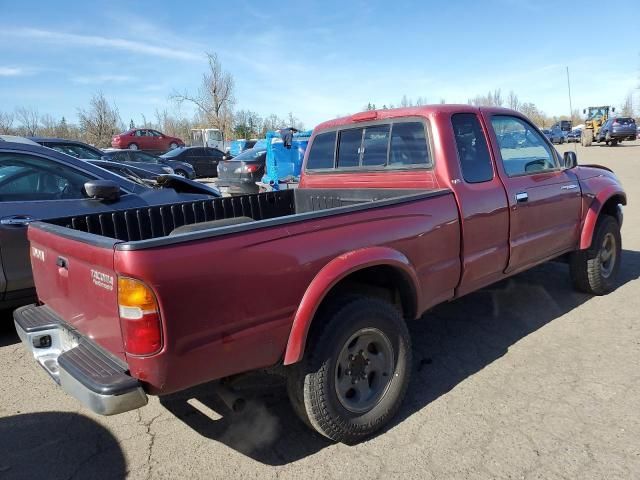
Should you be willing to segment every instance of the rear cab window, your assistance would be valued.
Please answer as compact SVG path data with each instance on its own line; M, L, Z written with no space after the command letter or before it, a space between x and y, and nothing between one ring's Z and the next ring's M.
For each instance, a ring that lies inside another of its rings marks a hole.
M386 170L414 168L432 168L432 163L428 141L426 125L423 121L403 119L355 127L349 125L337 130L317 134L310 148L305 168L306 171L353 171Z

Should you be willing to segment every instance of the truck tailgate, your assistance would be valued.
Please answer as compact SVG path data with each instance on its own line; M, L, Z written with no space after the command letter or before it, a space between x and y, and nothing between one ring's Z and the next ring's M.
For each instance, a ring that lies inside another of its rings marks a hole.
M49 307L70 325L114 355L124 361L125 357L118 312L117 287L117 278L113 269L114 247L118 240L82 233L85 242L73 239L73 231L67 230L71 235L61 235L50 230L61 228L41 223L35 223L29 226L30 253L34 280L39 300ZM92 244L86 243L87 235L96 239Z

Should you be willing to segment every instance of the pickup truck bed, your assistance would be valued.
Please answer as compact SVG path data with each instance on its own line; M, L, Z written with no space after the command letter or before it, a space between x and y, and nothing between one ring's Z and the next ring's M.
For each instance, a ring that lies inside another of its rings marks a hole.
M123 250L135 250L228 234L359 211L442 195L451 194L448 189L421 190L417 189L331 189L287 190L231 197L224 197L180 203L123 210L113 212L64 217L34 224L35 228L47 231L54 231L65 237L80 239L84 242L99 245L112 244L107 239L117 240L119 244L117 248ZM91 234L91 236L73 234L68 229ZM241 222L231 221L241 217Z
M422 303L422 292L414 292L418 302L407 314L415 317L417 312L452 295L460 273L458 215L454 197L449 190L381 189L313 189L282 191L70 217L32 224L29 229L34 276L40 301L45 305L58 328L87 340L124 365L149 394L165 394L219 378L275 364L282 360L290 336L303 334L292 328L298 310L309 308L308 287L321 270L333 262L351 262L355 255L340 257L341 252L400 252L397 262L416 265L418 278L410 280L435 293ZM157 298L162 327L162 348L150 356L129 353L118 309L118 278L142 279ZM44 355L40 362L53 376L59 367L44 350L35 352ZM117 412L119 407L109 406L106 411ZM386 283L382 269L378 281Z

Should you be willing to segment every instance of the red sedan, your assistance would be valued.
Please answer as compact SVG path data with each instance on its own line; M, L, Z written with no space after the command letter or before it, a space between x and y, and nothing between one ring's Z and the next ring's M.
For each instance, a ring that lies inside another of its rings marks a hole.
M186 145L180 138L169 136L152 129L132 129L128 131L114 136L111 143L113 148L138 150L167 151L182 146Z

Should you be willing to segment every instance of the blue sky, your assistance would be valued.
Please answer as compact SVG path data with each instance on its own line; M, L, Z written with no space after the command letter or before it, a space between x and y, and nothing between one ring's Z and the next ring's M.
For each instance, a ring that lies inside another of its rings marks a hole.
M0 111L23 105L75 121L77 108L85 106L92 93L100 89L117 105L124 122L153 118L155 110L171 106L167 96L174 90L196 90L206 66L203 51L217 52L225 68L235 76L237 107L250 109L262 115L295 113L308 127L338 115L356 112L369 102L379 105L399 102L402 96L427 98L431 102L465 103L469 98L495 88L516 92L522 101L532 101L548 114L568 113L565 65L570 67L574 109L594 104L620 104L628 92L640 83L640 8L629 8L615 15L597 13L602 3L519 0L487 0L483 2L381 1L266 2L244 0L207 2L124 2L30 1L0 0L2 23L0 30ZM640 91L635 90L636 105L640 108Z

